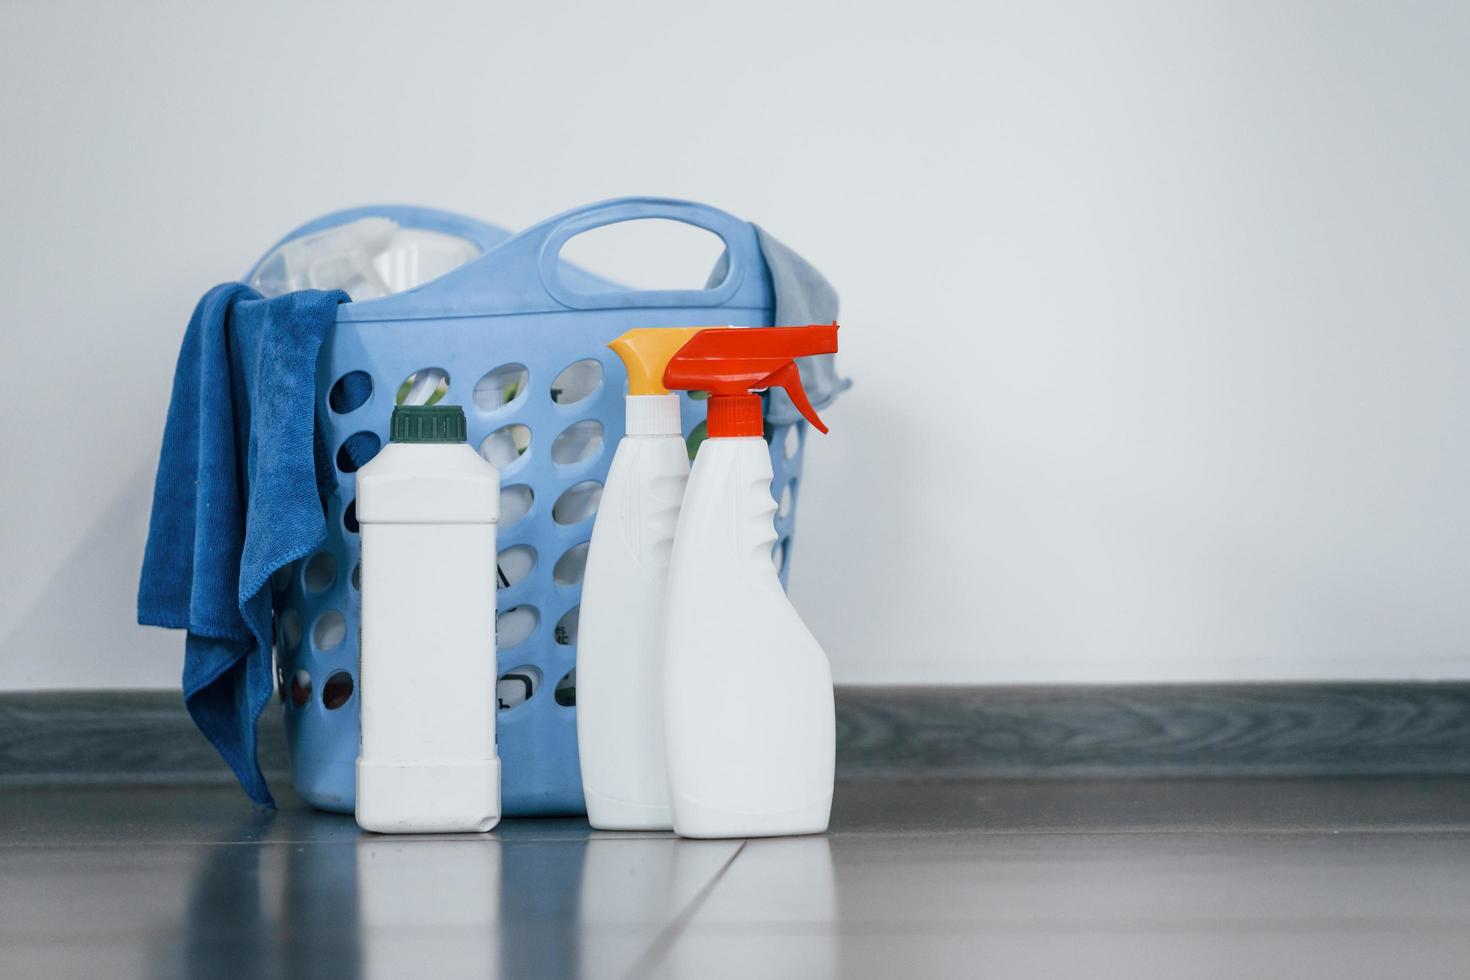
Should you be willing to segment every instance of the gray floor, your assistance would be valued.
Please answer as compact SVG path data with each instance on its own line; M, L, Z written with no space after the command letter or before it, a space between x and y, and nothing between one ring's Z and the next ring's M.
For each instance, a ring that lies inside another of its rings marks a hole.
M0 789L0 977L260 976L503 977L1007 977L1464 977L1470 974L1470 778L1408 779L922 782L840 782L832 831L823 838L692 843L664 836L596 834L580 820L508 821L490 838L391 838L360 835L350 818L321 815L287 802L276 814L256 813L233 788Z

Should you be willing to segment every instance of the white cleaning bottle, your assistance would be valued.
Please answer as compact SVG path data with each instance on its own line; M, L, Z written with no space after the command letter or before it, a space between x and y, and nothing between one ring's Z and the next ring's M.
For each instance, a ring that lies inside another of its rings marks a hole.
M688 452L682 435L679 397L663 387L662 378L668 360L698 329L650 328L631 330L609 344L627 368L626 433L615 450L594 526L582 587L577 658L577 729L581 776L590 824L601 830L666 830L672 828L665 754L663 704L663 643L666 577L680 506L689 474Z
M665 726L674 830L684 837L721 838L821 833L828 827L834 778L835 720L830 668L826 656L787 599L772 562L775 503L771 494L772 467L763 429L761 398L752 391L782 386L812 425L825 432L802 388L794 357L836 352L837 324L823 326L701 330L668 363L663 382L671 389L708 390L708 438L698 449L680 514L670 567L665 652Z
M500 769L496 749L495 555L499 497L499 473L466 443L466 420L460 406L401 406L393 410L390 443L358 471L356 507L361 539L361 626L360 649L361 739L357 764L356 819L364 830L388 833L487 832L500 818Z

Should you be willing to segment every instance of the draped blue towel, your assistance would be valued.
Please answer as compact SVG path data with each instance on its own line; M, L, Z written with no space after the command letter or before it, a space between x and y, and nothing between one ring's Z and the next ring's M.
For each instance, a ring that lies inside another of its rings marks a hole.
M335 475L315 422L316 362L321 345L335 322L337 305L350 300L345 292L301 291L266 300L243 283L217 285L198 303L185 334L178 359L155 484L153 505L138 594L139 623L187 630L182 688L191 717L220 753L256 804L275 805L257 762L255 726L273 691L270 577L275 571L315 551L325 541L324 501L335 488Z

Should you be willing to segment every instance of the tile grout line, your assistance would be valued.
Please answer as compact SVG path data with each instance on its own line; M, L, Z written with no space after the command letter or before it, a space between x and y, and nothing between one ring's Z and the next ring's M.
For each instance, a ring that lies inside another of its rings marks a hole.
M742 841L735 851L690 901L659 933L623 976L625 980L651 975L652 969L665 958L676 940L723 877L746 847L748 841Z

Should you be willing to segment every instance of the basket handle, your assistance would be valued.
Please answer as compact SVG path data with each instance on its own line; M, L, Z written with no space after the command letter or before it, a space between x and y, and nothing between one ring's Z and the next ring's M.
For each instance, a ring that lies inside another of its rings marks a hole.
M723 305L736 293L749 270L762 260L753 226L723 211L691 202L659 198L625 198L587 206L567 213L546 225L539 248L539 272L544 289L558 302L573 309L597 309L639 307L714 307ZM727 274L721 283L710 288L686 290L620 290L589 293L571 290L562 282L560 252L567 242L578 234L612 224L643 219L663 219L681 222L713 233L723 241L728 259Z

